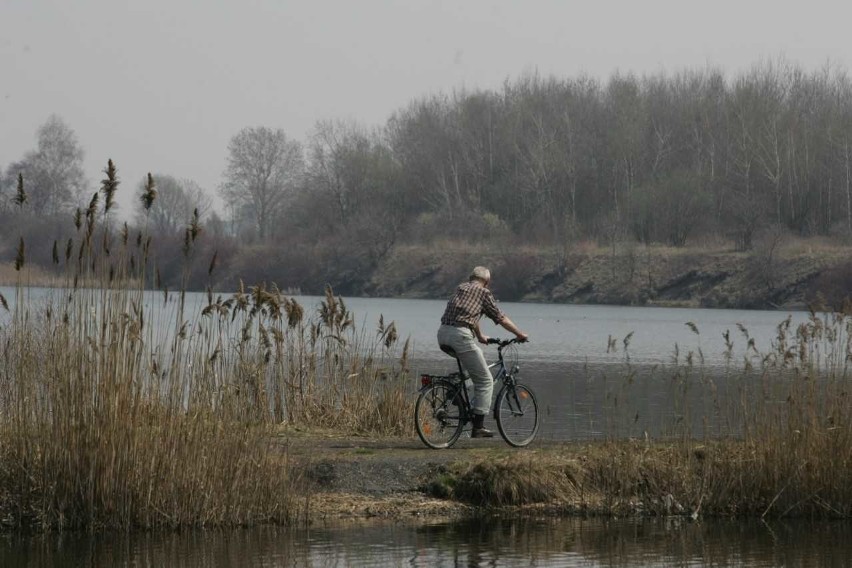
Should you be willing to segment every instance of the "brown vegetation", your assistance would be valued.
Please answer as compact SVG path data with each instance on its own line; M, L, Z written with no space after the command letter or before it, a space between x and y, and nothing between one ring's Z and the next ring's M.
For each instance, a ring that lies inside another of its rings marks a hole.
M535 504L531 511L549 511L553 514L689 516L752 517L799 517L848 518L852 515L852 498L844 483L850 473L847 449L839 455L806 453L838 450L839 441L813 444L806 449L799 446L786 456L789 439L782 433L777 438L752 441L733 440L680 443L633 441L614 441L592 445L564 445L497 457L491 456L468 463L457 462L430 475L422 488L432 496L454 499L485 510L519 513Z
M774 517L799 516L841 518L852 517L852 490L847 482L852 473L852 408L849 404L849 363L852 359L852 316L841 313L812 315L811 320L792 330L789 318L780 323L773 348L760 353L749 343L751 353L741 365L729 359L728 376L734 396L723 399L716 391L712 375L706 375L698 353L684 353L669 369L680 420L673 424L667 436L661 439L619 437L622 425L632 422L633 409L615 397L609 400L609 442L581 446L571 445L461 463L440 470L425 486L431 494L455 498L479 506L521 506L536 503L568 511L610 514L665 514ZM633 378L628 361L622 384L612 388L628 401ZM692 389L704 393L696 407L688 395ZM703 426L710 418L719 425L713 429ZM739 330L748 340L748 329Z
M380 319L376 335L357 328L344 302L329 289L317 314L311 314L273 285L260 284L223 297L208 289L207 302L198 315L186 308L185 286L172 293L159 281L148 234L110 228L109 212L96 193L86 211L79 211L69 245L52 247L51 260L61 269L62 289L43 304L28 298L30 242L21 237L15 253L15 299L0 325L0 509L5 524L17 527L85 529L286 522L305 504L299 472L272 445L276 425L286 422L398 437L410 431L412 396L405 386L407 347L397 356L398 330ZM793 330L789 319L781 323L772 349L729 363L725 371L738 396L722 401L701 366L701 352L675 355L670 373L681 417L666 440L620 439L633 413L611 398L610 443L540 460L522 451L503 459L451 466L428 484L433 492L480 506L565 502L572 511L594 503L599 511L745 515L814 515L848 517L852 511L852 490L845 481L852 475L852 408L848 403L848 363L852 358L852 321L845 313L814 314L808 322ZM688 264L680 249L586 248L570 254L561 249L548 258L505 253L506 283L516 289L543 270L554 272L550 291L564 289L576 274L607 274L624 285L616 266L631 266L631 278L655 288L679 271L641 258L642 252L657 255L670 267ZM217 263L199 254L203 231L196 212L183 232L181 282L185 285L195 269L212 277ZM769 290L784 290L790 277L778 241L752 252L764 263L750 277ZM432 264L419 263L418 281L456 282L473 262L444 262L437 253ZM105 204L110 204L117 180L111 163L102 190ZM695 409L686 394L700 383L707 386L708 397ZM753 260L743 252L711 255L715 264ZM694 429L704 412L716 413L717 430ZM162 306L143 287L148 281L160 287ZM634 377L627 360L621 390L627 392ZM481 258L481 250L469 246L462 253ZM395 265L404 280L410 264ZM0 310L7 312L10 299L1 298ZM24 195L15 206L25 209Z
M62 266L62 287L42 302L30 297L27 249L21 246L16 263L14 297L0 300L0 444L0 511L4 525L19 528L81 528L88 529L285 522L296 516L299 475L273 441L274 426L283 422L328 425L359 431L398 434L410 411L401 380L405 375L405 348L400 362L396 355L397 333L394 324L381 322L377 339L356 328L351 313L330 288L318 314L306 314L303 307L277 290L262 284L223 298L210 293L201 313L187 309L184 289L155 295L142 289L152 270L150 258L155 254L144 232L133 240L126 229L113 234L109 227L109 206L117 183L111 162L103 188L103 208L96 193L88 210L77 217L75 236L64 254L54 253L54 262ZM202 229L195 215L186 230L183 250L185 279L191 268Z
M719 371L705 368L700 352L676 353L664 370L677 415L662 435L654 438L640 428L637 436L631 392L638 379L627 357L622 374L606 377L612 394L604 403L606 441L580 444L538 441L525 450L507 449L503 444L474 443L462 453L419 449L418 441L376 442L337 439L331 446L314 436L308 463L342 464L334 481L316 499L321 517L335 517L333 502L341 505L338 516L415 515L418 506L442 516L481 514L629 515L776 518L791 517L852 518L852 491L846 483L852 473L852 408L848 403L849 362L852 358L852 316L842 313L813 313L808 321L794 328L788 318L779 323L773 345L763 352L756 349L745 326L738 330L750 347L743 359L734 360L731 337L726 337L728 362L724 372L727 392L718 390ZM431 497L445 500L444 506L417 498L404 505L399 490L418 488ZM388 482L387 474L397 478L408 477L408 486ZM294 451L294 458L305 459L302 452ZM692 324L690 331L700 335L700 329ZM353 502L365 507L356 512Z

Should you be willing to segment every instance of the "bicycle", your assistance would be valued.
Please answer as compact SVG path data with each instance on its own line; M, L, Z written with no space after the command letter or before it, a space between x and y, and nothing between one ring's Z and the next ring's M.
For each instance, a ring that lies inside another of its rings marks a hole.
M446 346L440 347L456 359L459 371L446 375L421 374L421 386L415 406L415 426L420 439L430 448L439 449L451 447L460 437L464 429L472 420L472 405L466 384L467 376L454 352ZM503 348L516 343L518 339L504 340L489 338L488 344L498 344L498 360L489 366L492 371L494 382L503 381L494 403L493 413L501 437L511 446L522 447L532 442L540 425L536 397L531 388L517 381L518 366L514 364L510 370L504 360Z

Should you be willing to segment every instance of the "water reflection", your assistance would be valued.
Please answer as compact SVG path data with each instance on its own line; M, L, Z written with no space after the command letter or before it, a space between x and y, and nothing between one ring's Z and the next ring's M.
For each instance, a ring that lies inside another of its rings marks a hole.
M0 543L0 566L38 567L115 566L159 567L164 566L303 566L307 567L374 566L452 567L465 566L727 566L846 565L852 557L852 545L847 538L852 525L845 522L801 522L714 521L690 522L680 519L628 520L572 519L493 520L427 525L388 523L297 530L271 527L222 531L188 531L180 533L87 536L73 535L49 535L30 538L8 537Z

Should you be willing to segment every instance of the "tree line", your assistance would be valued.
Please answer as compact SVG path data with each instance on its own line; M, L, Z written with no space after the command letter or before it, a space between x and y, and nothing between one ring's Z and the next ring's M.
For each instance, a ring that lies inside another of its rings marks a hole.
M586 238L625 238L682 246L698 236L730 237L740 250L750 249L756 231L772 224L801 235L848 234L852 228L852 178L850 172L852 125L852 85L844 71L829 67L809 73L792 64L777 61L762 63L730 81L717 69L689 70L670 75L638 76L615 74L605 83L586 77L565 80L528 76L505 85L502 91L432 97L416 102L393 116L387 128L388 142L401 167L409 200L417 204L417 212L437 214L443 221L490 215L514 234L549 243Z
M587 76L560 78L528 74L507 82L499 89L442 93L423 97L392 113L384 125L371 127L345 121L320 121L305 141L293 140L281 129L249 126L232 137L220 187L204 189L174 173L154 173L159 198L148 212L137 198L132 225L151 224L161 240L178 239L197 208L213 244L232 273L272 278L295 287L314 289L333 272L342 280L364 278L398 242L424 243L439 239L561 246L588 239L609 242L626 240L682 246L707 240L725 240L738 250L749 250L760 231L770 228L802 235L852 236L852 84L844 69L828 65L812 72L784 60L763 61L732 78L712 67L640 76L615 72L606 81ZM88 183L82 172L82 150L69 126L53 116L38 131L37 148L6 167L2 179L2 227L14 227L12 200L20 175L29 189L31 214L41 220L71 215L84 204ZM214 212L209 193L217 190L226 208ZM30 227L56 237L57 230L30 223ZM7 245L13 230L0 234ZM133 190L141 192L145 179Z

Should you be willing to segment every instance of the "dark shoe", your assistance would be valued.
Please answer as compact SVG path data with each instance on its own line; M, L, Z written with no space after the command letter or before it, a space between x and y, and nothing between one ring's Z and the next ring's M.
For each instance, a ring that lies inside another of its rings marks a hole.
M484 415L478 414L473 414L473 420L471 436L473 438L489 438L494 437L494 433L488 429L484 428Z
M490 438L494 437L494 433L488 429L482 428L473 428L471 434L471 438Z

